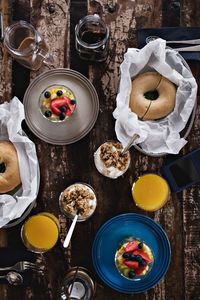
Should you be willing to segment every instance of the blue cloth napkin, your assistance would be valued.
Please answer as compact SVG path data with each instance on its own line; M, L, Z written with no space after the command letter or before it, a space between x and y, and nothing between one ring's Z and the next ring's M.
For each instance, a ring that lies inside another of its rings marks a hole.
M162 28L148 28L138 29L137 33L138 41L138 47L139 49L143 48L146 44L146 38L149 36L157 36L163 39L168 40L178 40L176 41L183 40L200 39L200 27L164 27ZM198 52L179 52L185 60L195 60L200 61L200 51ZM189 46L193 46L192 45L174 44L168 44L169 47L174 48Z
M6 247L4 248L0 248L0 267L6 267L11 266L20 261L27 261L34 262L34 254L31 252L21 248L10 248ZM23 283L22 285L26 286L31 285L32 279L32 271L30 270L26 270L26 271L19 273L22 275L23 279ZM0 284L6 284L9 282L5 279L0 279ZM10 271L0 271L0 276L5 275Z

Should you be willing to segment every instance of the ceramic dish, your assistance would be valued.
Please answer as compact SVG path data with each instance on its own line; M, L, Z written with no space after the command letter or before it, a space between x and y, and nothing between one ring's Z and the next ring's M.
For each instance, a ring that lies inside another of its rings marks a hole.
M119 215L111 219L104 224L97 233L93 243L92 254L93 263L96 270L101 279L109 286L117 291L129 294L139 293L148 290L157 284L163 277L167 271L170 263L171 255L171 250L169 241L165 232L159 224L149 217L133 213ZM132 235L138 237L142 240L150 247L154 255L154 264L151 273L143 279L138 281L132 281L127 279L120 275L115 265L115 254L120 242L125 238Z
M36 77L31 83L27 89L23 99L25 114L25 119L28 126L33 133L42 140L51 144L62 145L73 143L83 138L93 127L97 119L99 108L99 103L98 96L94 87L88 79L80 73L74 70L64 69L58 69L50 70ZM67 86L74 93L77 103L75 112L68 119L63 122L51 122L41 114L39 100L41 93L48 87L54 85L60 85Z

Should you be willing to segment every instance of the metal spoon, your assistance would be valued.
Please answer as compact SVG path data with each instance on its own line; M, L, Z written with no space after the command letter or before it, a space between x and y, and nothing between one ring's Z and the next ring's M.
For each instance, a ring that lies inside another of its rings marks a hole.
M71 239L76 223L79 215L79 211L77 211L72 223L68 232L64 241L63 246L65 248L67 248Z
M19 285L23 283L23 278L19 273L11 271L12 272L10 272L3 276L0 276L0 279L5 279L12 285Z
M200 39L196 39L192 40L188 40L174 41L167 41L166 39L166 43L171 44L176 44L174 43L183 44L188 44L199 45L200 43ZM157 36L148 36L146 39L146 43L148 43L161 37Z
M122 155L127 152L132 145L132 144L135 140L138 136L139 138L138 134L134 134L129 141L126 147L122 150L121 155Z

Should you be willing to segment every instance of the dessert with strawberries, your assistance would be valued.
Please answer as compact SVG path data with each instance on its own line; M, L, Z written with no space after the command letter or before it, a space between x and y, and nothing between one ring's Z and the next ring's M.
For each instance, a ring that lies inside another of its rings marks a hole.
M139 280L143 278L147 275L149 274L152 269L154 258L152 251L148 245L143 241L140 240L136 238L130 237L132 238L125 239L120 245L120 247L116 253L115 258L116 267L121 274L121 275L129 279L135 280Z
M40 108L43 115L43 116L52 121L63 121L67 119L71 116L75 109L76 105L76 101L74 93L67 87L66 87L62 85L53 85L44 90L40 96Z

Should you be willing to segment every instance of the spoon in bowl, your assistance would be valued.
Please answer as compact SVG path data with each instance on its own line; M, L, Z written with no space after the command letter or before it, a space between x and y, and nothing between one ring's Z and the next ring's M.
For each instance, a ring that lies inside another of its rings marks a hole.
M79 215L79 211L78 209L71 225L69 230L65 238L63 245L64 248L67 248L71 239L76 223Z
M23 278L19 273L12 271L3 276L0 276L0 279L5 279L12 285L19 285L23 283Z

